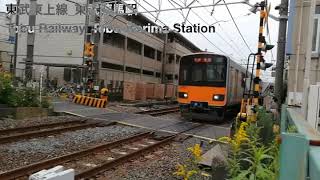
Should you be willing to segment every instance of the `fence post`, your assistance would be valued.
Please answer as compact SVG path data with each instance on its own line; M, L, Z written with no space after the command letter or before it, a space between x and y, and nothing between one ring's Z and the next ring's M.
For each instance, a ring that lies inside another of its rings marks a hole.
M280 153L280 176L279 180L305 180L307 176L307 154L309 147L309 143L305 136L300 134L286 133L282 133L281 136L282 142L281 140Z

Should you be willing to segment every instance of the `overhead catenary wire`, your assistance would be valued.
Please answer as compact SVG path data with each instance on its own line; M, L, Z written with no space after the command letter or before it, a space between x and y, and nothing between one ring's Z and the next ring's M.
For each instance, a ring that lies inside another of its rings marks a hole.
M243 52L233 40L227 32L219 22L221 22L221 20L219 20L213 16L212 16L210 11L207 10L209 9L204 8L205 10L210 16L211 17L215 20L214 24L218 24L218 27L221 28L223 34L225 34L225 35L231 43L233 43L236 48L238 51L239 52L245 57L244 59L248 58L246 56L246 54L245 56ZM200 5L202 5L199 0L194 0ZM230 20L232 20L231 18Z
M239 56L240 57L242 56L245 57L243 54L241 55L237 51L233 46L220 35L220 34L221 33L215 32L225 43L231 47L232 50L233 48L234 52L236 52ZM200 19L206 24L209 26L211 25L206 21L199 15L197 13L191 9L191 13L192 12ZM180 2L182 1L180 0L179 0Z
M223 54L227 55L227 53L225 52L217 46L210 40L202 33L200 33L207 41L217 49L223 53ZM156 9L156 8L145 0L142 0L152 7ZM134 1L147 11L142 5L137 2L135 1L137 0L134 0ZM187 21L191 24L192 24L188 19ZM153 17L155 16L150 13ZM173 7L175 8L174 4ZM164 22L163 24L165 25Z
M235 25L238 32L246 46L251 53L252 53L252 51L245 39L240 30L232 15L232 14L228 6L225 1L225 0L222 1L224 2L229 14L231 17L234 24Z

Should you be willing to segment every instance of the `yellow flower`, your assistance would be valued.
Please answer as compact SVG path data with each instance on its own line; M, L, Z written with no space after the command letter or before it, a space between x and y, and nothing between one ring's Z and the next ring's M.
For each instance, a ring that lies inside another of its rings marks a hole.
M244 122L242 122L238 130L235 134L233 138L232 139L229 137L223 137L219 138L220 141L227 142L232 146L234 150L238 151L240 147L241 144L246 141L249 141L248 135L247 134L245 130L245 129L248 125L248 123Z
M195 170L190 170L192 171L188 171L186 177L185 175L184 180L188 180L192 175L197 174L197 171Z
M192 152L195 157L196 160L199 161L201 160L201 156L202 152L200 145L201 144L195 144L194 147L191 147L187 149Z
M273 133L278 134L280 129L279 125L275 125L277 124L273 125Z
M182 176L182 177L186 176L186 166L184 165L178 164L177 167L177 171L173 174L175 175Z
M185 165L178 164L177 167L177 171L173 174L181 177L185 180L187 180L192 176L194 176L192 175L199 173L195 170L193 170L187 171L187 166Z

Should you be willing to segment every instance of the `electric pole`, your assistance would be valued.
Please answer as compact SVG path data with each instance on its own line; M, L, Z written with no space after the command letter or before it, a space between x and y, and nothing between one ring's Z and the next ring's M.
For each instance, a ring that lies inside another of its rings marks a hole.
M25 66L25 81L26 83L31 80L32 80L33 62L34 48L35 32L34 28L36 23L37 5L37 0L30 0L30 6L29 23L29 27L33 29L34 32L28 32L27 39L27 56Z
M13 69L12 71L14 76L16 76L16 71L17 59L17 55L18 39L18 32L15 32L15 39L14 52L14 56ZM20 26L19 25L19 12L20 0L17 0L17 12L15 22L16 20L16 27Z
M275 8L279 10L280 17L279 18L279 29L278 36L277 57L276 69L275 88L275 94L277 101L278 106L278 110L280 110L283 99L284 94L283 89L283 79L284 63L285 59L286 43L286 33L287 29L288 13L288 0L281 0L281 5Z

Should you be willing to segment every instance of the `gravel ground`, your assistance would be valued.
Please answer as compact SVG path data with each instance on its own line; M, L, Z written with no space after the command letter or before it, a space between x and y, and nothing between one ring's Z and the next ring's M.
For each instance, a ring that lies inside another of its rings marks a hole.
M0 129L14 128L18 127L22 127L29 126L52 123L64 121L81 120L85 120L88 118L84 118L72 116L49 116L47 117L30 118L26 119L18 120L6 118L2 119L0 117Z
M0 145L0 172L15 168L50 158L56 157L65 154L73 152L106 142L114 141L143 131L143 130L136 128L126 126L114 125L113 126L99 127L69 132L53 136L49 136L44 138L33 139L7 144Z
M172 174L176 171L176 166L178 163L182 164L186 162L192 156L186 148L191 147L196 143L200 143L200 139L192 138L188 139L182 143L176 142L170 145L164 147L151 154L145 156L145 157L138 159L109 171L98 177L99 180L111 179L114 180L174 180L181 179ZM204 143L203 150L205 152L211 147ZM194 179L205 180L210 179L210 178L202 176Z

